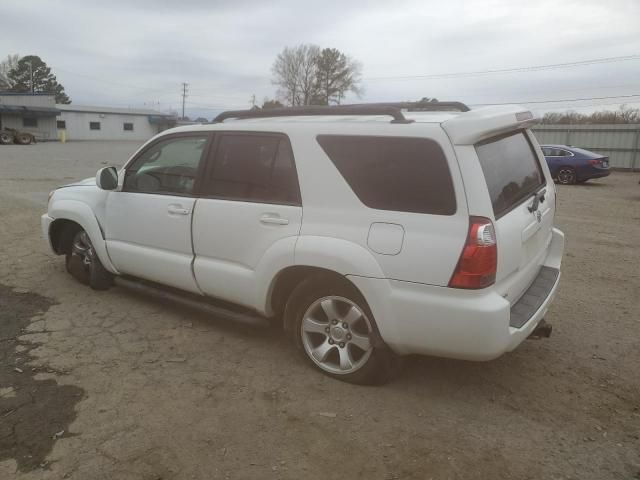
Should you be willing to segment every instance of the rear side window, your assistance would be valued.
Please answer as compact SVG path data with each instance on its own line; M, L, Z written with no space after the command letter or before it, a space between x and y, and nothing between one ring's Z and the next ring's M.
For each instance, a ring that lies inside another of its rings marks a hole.
M222 134L216 151L213 169L205 188L205 195L228 199L254 202L299 205L300 197L298 182L292 151L288 141L285 137L278 135L244 134Z
M320 135L316 138L320 145L360 200L369 208L384 210L443 215L453 215L457 209L454 188L446 158L439 144L433 140L421 138L362 136Z
M520 131L486 141L476 145L476 151L485 177L496 218L504 214L528 197L546 183L534 150L524 132Z

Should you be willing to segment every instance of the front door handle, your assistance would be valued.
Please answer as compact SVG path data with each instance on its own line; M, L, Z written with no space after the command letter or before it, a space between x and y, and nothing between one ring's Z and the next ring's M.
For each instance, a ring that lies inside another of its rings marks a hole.
M179 205L169 205L167 209L167 210L169 214L180 215L187 215L189 214L189 210L184 208Z
M269 215L270 214L266 214L262 216L261 215L260 222L264 224L284 225L288 225L289 221L287 218L283 218L279 216Z

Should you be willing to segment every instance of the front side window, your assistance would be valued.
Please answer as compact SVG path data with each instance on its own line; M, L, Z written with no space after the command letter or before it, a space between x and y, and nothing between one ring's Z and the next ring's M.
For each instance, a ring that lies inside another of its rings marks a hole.
M546 183L535 152L528 139L521 130L507 135L485 141L476 145L476 151L485 177L496 218L504 214L523 201Z
M198 170L200 166L208 137L207 135L198 135L168 139L155 144L143 152L126 170L123 190L128 192L151 193L159 193L179 195L188 195L192 194Z
M446 157L439 144L434 140L423 138L327 135L319 135L317 141L362 203L371 208L385 210L442 215L453 215L456 211L455 192Z
M293 155L288 140L280 135L242 134L234 134L228 133L221 136L215 155L215 163L203 191L205 195L220 198L253 202L296 205L300 204L299 188Z
M90 130L99 130L101 129L101 125L100 122L89 122L89 126Z

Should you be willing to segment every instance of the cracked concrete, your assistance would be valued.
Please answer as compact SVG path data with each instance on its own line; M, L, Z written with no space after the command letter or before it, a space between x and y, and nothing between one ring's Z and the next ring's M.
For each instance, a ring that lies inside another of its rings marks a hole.
M640 475L640 350L638 340L640 273L640 191L637 174L616 174L586 186L560 187L558 223L568 238L562 285L547 320L554 324L554 335L547 341L530 341L496 361L481 364L429 358L409 358L403 375L391 384L377 388L362 388L333 381L312 370L278 333L235 325L115 288L99 293L77 284L65 271L63 259L49 254L40 236L39 216L46 208L47 191L59 184L90 176L105 163L120 165L137 146L133 143L80 142L0 147L0 278L3 315L8 312L6 298L38 298L18 316L22 323L13 348L0 367L0 425L5 426L4 402L24 398L38 407L22 421L24 452L38 461L27 462L9 446L0 442L0 478L37 479L262 479L266 478L559 479L630 479ZM19 381L26 372L33 382L46 382L51 393L64 391L54 412L71 412L61 423L48 425L53 410ZM12 371L19 358L24 374ZM64 429L61 438L51 438Z

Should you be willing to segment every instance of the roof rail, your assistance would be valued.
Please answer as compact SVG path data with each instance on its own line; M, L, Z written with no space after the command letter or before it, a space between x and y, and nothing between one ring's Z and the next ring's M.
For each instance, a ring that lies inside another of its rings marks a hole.
M302 106L264 109L236 110L223 112L214 118L212 123L220 123L229 118L241 119L258 118L266 118L292 116L350 115L388 115L394 118L391 123L410 123L414 121L406 118L401 110L405 109L410 112L429 111L453 111L467 112L471 109L462 102L448 102L431 101L427 102L393 102L358 104L326 106Z
M393 118L392 123L411 123L414 121L406 118L401 112L401 108L393 104L362 104L358 105L315 106L302 106L278 108L226 111L221 113L213 119L212 123L219 123L230 118L241 119L295 116L350 115L356 116L361 115L387 115Z
M388 102L369 104L362 104L364 105L391 106L402 109L406 109L410 112L429 111L454 111L467 112L471 110L467 105L461 102L453 101L447 101L443 102L437 101L433 101L423 102L419 101L417 102Z

